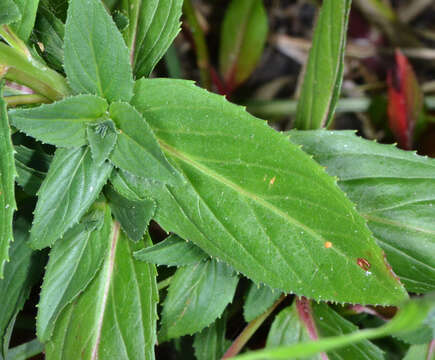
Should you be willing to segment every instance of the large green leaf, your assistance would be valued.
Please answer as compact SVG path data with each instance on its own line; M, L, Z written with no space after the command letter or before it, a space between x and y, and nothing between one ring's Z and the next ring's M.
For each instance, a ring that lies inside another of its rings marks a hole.
M76 224L96 199L112 170L111 164L107 162L99 166L93 162L89 147L68 149L57 149L48 173L38 193L38 199L31 231L31 246L38 249L53 245L56 240L63 237L64 232Z
M100 271L86 290L81 294L77 300L66 307L59 318L51 341L47 343L46 350L47 360L58 359L76 359L79 353L82 360L98 359L102 360L123 359L135 360L154 359L154 348L156 341L156 328L158 293L156 282L156 273L155 266L134 260L131 253L144 245L129 241L125 235L120 231L120 225L116 222L112 229L110 250Z
M78 95L50 104L28 109L15 109L9 111L11 123L21 131L43 142L55 145L59 147L77 147L87 144L86 128L88 123L97 121L105 116L108 105L105 100L93 95Z
M319 130L307 132L293 131L289 134L291 141L303 145L303 150L313 155L320 164L324 165L329 173L339 177L339 185L356 204L359 212L368 220L368 224L381 246L385 251L394 271L398 275L409 291L423 293L435 291L435 160L422 157L410 152L400 150L390 145L383 145L357 137L352 131L338 131L332 132Z
M315 29L312 47L310 52L301 93L298 104L294 127L301 129L315 129L326 126L331 120L334 114L336 103L340 94L343 72L345 45L349 11L351 4L351 0L325 0L322 5Z
M50 258L46 269L38 306L37 327L38 339L43 342L49 341L57 319L62 310L78 296L89 284L99 269L109 250L111 243L110 237L112 221L109 206L103 203L98 203L98 207L94 211L97 218L97 228L90 228L82 222L69 230L61 241L56 242L50 252Z
M392 304L398 303L407 296L402 286L390 273L381 250L375 242L364 221L330 176L298 147L290 143L286 137L270 128L262 121L253 117L237 106L229 103L222 97L209 93L183 80L143 79L137 82L133 102L150 124L167 156L179 169L188 181L184 184L172 187L144 181L141 186L148 185L148 194L157 200L156 220L166 229L194 242L211 255L223 260L257 282L263 282L273 288L304 295L311 298L343 302ZM369 265L363 267L365 260Z
M30 293L31 288L39 279L42 273L43 265L41 255L31 250L27 243L29 226L21 217L14 224L15 241L11 244L11 261L5 266L4 273L4 278L0 280L0 297L1 301L0 322L0 358L4 358L9 344L9 340L16 317L18 313L22 308Z
M243 354L233 358L239 360L282 359L291 359L310 356L323 351L330 351L362 341L366 339L372 339L408 331L416 328L423 322L430 312L435 309L435 297L434 295L421 298L416 298L404 304L397 315L390 321L381 327L357 331L337 336L333 336L316 341L311 341L299 343L288 346L280 347L273 349L267 349Z
M5 262L9 260L8 251L10 242L13 241L13 233L12 228L13 214L16 208L14 185L14 181L16 173L14 158L14 150L11 139L11 130L9 124L6 107L6 103L3 97L3 84L0 84L0 230L0 279L3 278L3 270Z
M21 18L17 21L12 24L11 23L11 27L14 31L23 41L27 42L33 29L35 22L36 14L39 2L39 0L14 0L14 1L18 8L21 14Z
M46 154L41 150L36 150L21 146L15 146L15 163L17 174L16 183L22 187L24 191L30 195L36 195L45 177L52 159L52 157Z
M65 30L64 64L67 77L73 90L79 93L89 93L105 97L109 102L118 100L129 101L132 95L133 82L128 50L121 35L113 21L100 0L70 0Z
M21 14L18 8L15 4L14 0L2 0L0 4L0 25L7 24L19 20L21 16Z
M213 260L201 262L178 269L170 284L167 297L163 305L161 328L159 334L159 340L164 341L186 335L191 335L201 330L212 323L221 316L227 305L232 301L238 281L238 277L233 270L224 263Z
M228 86L236 86L245 81L252 73L261 57L267 37L268 29L268 25L267 14L263 4L263 0L233 0L230 4L224 18L222 26L220 43L219 58L220 71Z
M181 181L179 175L166 159L150 127L138 111L128 103L113 103L110 107L110 116L120 130L115 147L110 158L114 165L135 175L145 178L157 180L163 183L172 183Z
M156 64L161 59L180 30L180 19L183 0L149 0L145 1L127 0L122 0L121 4L121 8L129 18L129 25L124 32L124 38L132 54L132 60L135 78L140 78L144 76L149 76Z
M191 242L185 241L178 236L173 234L158 244L143 249L135 253L134 255L136 259L159 265L176 266L181 266L195 264L207 259L208 255Z

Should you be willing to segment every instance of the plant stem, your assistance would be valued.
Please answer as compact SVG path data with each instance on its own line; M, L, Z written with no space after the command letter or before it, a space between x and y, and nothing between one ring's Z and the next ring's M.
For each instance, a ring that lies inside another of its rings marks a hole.
M157 287L159 291L165 288L170 285L171 280L172 282L173 275L169 277L168 278L157 283Z
M268 310L258 317L250 322L239 335L225 353L221 359L227 359L237 355L246 344L252 336L256 331L269 316L281 302L285 299L286 295L284 293Z
M2 25L0 28L0 37L2 37L11 47L20 52L29 59L31 59L31 55L28 49L23 41L6 25Z
M53 101L60 99L69 94L69 89L65 79L55 71L39 63L32 58L28 57L20 51L12 47L0 42L0 66L6 68L6 79L26 86L32 89L37 93L40 94Z
M51 101L50 100L43 96L38 94L28 94L24 95L8 96L4 98L9 108L10 107L14 107L19 105L36 104L44 103L48 103Z
M200 25L193 5L192 4L191 0L184 0L183 11L186 17L192 34L196 49L197 59L197 64L200 71L201 84L205 88L209 90L211 89L211 85L210 66L208 50L205 39L204 33Z

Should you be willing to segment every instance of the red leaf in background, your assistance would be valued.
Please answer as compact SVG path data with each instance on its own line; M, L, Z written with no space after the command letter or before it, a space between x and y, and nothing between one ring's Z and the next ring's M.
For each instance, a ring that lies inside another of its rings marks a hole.
M396 50L395 59L396 63L393 69L389 71L387 80L388 86L388 107L389 125L398 142L400 148L410 150L413 145L414 130L423 109L423 96L414 72L406 57L398 50Z

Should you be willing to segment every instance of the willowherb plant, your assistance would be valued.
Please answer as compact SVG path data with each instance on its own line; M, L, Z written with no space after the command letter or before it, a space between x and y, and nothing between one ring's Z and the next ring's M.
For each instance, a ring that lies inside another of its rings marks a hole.
M345 38L350 1L325 0L319 16L296 119L297 130L281 134L236 105L185 80L148 78L178 33L183 0L122 0L111 14L100 0L70 0L69 4L48 0L2 0L0 7L0 72L7 82L2 85L0 128L0 281L0 337L5 360L24 349L8 347L16 317L33 288L43 277L36 319L37 340L29 344L27 353L44 351L46 359L153 359L156 344L191 334L197 359L209 359L238 354L244 342L237 339L230 348L224 332L239 280L250 284L244 304L244 320L259 325L282 301L296 295L293 305L283 308L273 322L263 351L240 355L240 359L308 357L325 350L330 358L383 359L382 351L366 339L394 334L411 344L431 342L434 329L433 296L408 301L409 293L427 294L435 289L435 231L434 224L435 164L433 160L357 137L353 132L317 130L332 119L342 79ZM403 306L396 318L382 327L363 332L326 303ZM247 49L226 36L220 65L232 88L245 80L254 66L243 61ZM268 29L262 1L234 1L224 27L229 29L250 5L264 32ZM147 229L154 219L170 236L153 245ZM31 88L32 94L24 94L9 87L13 82ZM168 285L168 290L158 315L159 292ZM239 62L226 54L239 45ZM305 343L298 342L329 336L337 337ZM247 46L256 40L244 34ZM32 200L37 198L32 220ZM284 334L298 334L286 340ZM170 272L163 265L176 268Z

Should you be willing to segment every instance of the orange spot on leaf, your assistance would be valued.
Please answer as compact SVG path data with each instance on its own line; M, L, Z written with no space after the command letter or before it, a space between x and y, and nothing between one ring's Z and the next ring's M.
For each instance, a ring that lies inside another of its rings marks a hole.
M357 261L358 266L364 270L364 271L368 271L371 266L371 265L366 259L362 258L358 258Z
M331 248L332 247L332 243L328 241L327 240L324 244L325 248Z

